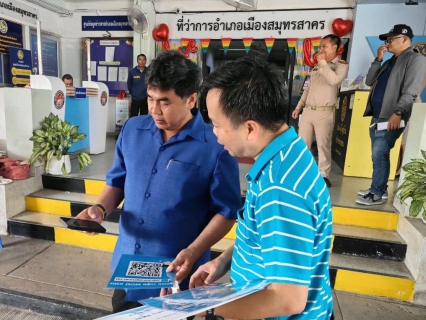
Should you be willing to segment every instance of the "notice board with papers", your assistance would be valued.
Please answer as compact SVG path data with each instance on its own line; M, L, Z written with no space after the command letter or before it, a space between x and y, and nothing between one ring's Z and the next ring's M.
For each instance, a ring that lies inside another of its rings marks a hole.
M90 67L91 75L91 81L103 82L108 87L110 95L117 95L122 90L127 91L127 80L130 70L134 67L133 56L133 38L90 38L90 66L86 66L86 68ZM83 61L87 61L86 57Z

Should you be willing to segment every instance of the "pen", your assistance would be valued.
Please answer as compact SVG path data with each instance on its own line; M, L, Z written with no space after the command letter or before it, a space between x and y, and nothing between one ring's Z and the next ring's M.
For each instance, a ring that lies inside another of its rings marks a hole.
M170 165L174 160L172 159L170 159L166 167L166 171L168 169Z

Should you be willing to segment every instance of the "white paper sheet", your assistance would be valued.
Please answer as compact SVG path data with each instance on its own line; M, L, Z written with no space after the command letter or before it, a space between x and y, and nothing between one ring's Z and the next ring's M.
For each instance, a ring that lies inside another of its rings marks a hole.
M387 130L388 124L388 122L381 122L377 123L377 130ZM400 128L406 127L405 126L405 121L403 120L401 120L400 124Z
M117 82L118 72L118 68L116 67L109 67L108 72L108 81L111 82Z
M100 81L107 81L107 67L103 66L99 66L98 69L98 73L97 80Z
M91 76L96 76L97 74L97 61L91 61L90 66L91 70L90 68Z
M105 50L106 50L105 55L105 61L109 62L113 62L114 60L115 47L106 47Z
M126 67L119 67L119 70L118 81L123 82L127 82L128 76L128 68Z

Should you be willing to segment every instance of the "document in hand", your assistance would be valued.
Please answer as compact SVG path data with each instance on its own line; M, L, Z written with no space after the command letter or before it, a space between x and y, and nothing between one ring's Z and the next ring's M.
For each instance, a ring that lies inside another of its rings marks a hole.
M106 288L117 289L149 289L174 287L173 286L175 279L175 272L165 272L169 264L173 260L172 258L137 255L133 255L123 254L120 259L118 264Z
M229 283L225 284L218 284L208 285L180 292L171 295L138 301L143 304L143 306L104 317L98 319L106 320L131 319L135 320L137 319L152 320L156 319L169 320L174 320L183 319L202 312L211 309L238 299L255 292L262 290L270 284L265 281L244 284L244 286L233 286Z
M388 122L381 122L377 123L377 130L387 130L388 124ZM400 128L406 127L405 126L405 121L403 120L401 120L400 124Z

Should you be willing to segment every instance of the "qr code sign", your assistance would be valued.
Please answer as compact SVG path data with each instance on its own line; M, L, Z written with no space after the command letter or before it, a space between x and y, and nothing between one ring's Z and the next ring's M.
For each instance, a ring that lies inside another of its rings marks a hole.
M153 277L161 277L162 275L162 263L146 262L134 261L130 261L128 269L126 275L129 276Z

